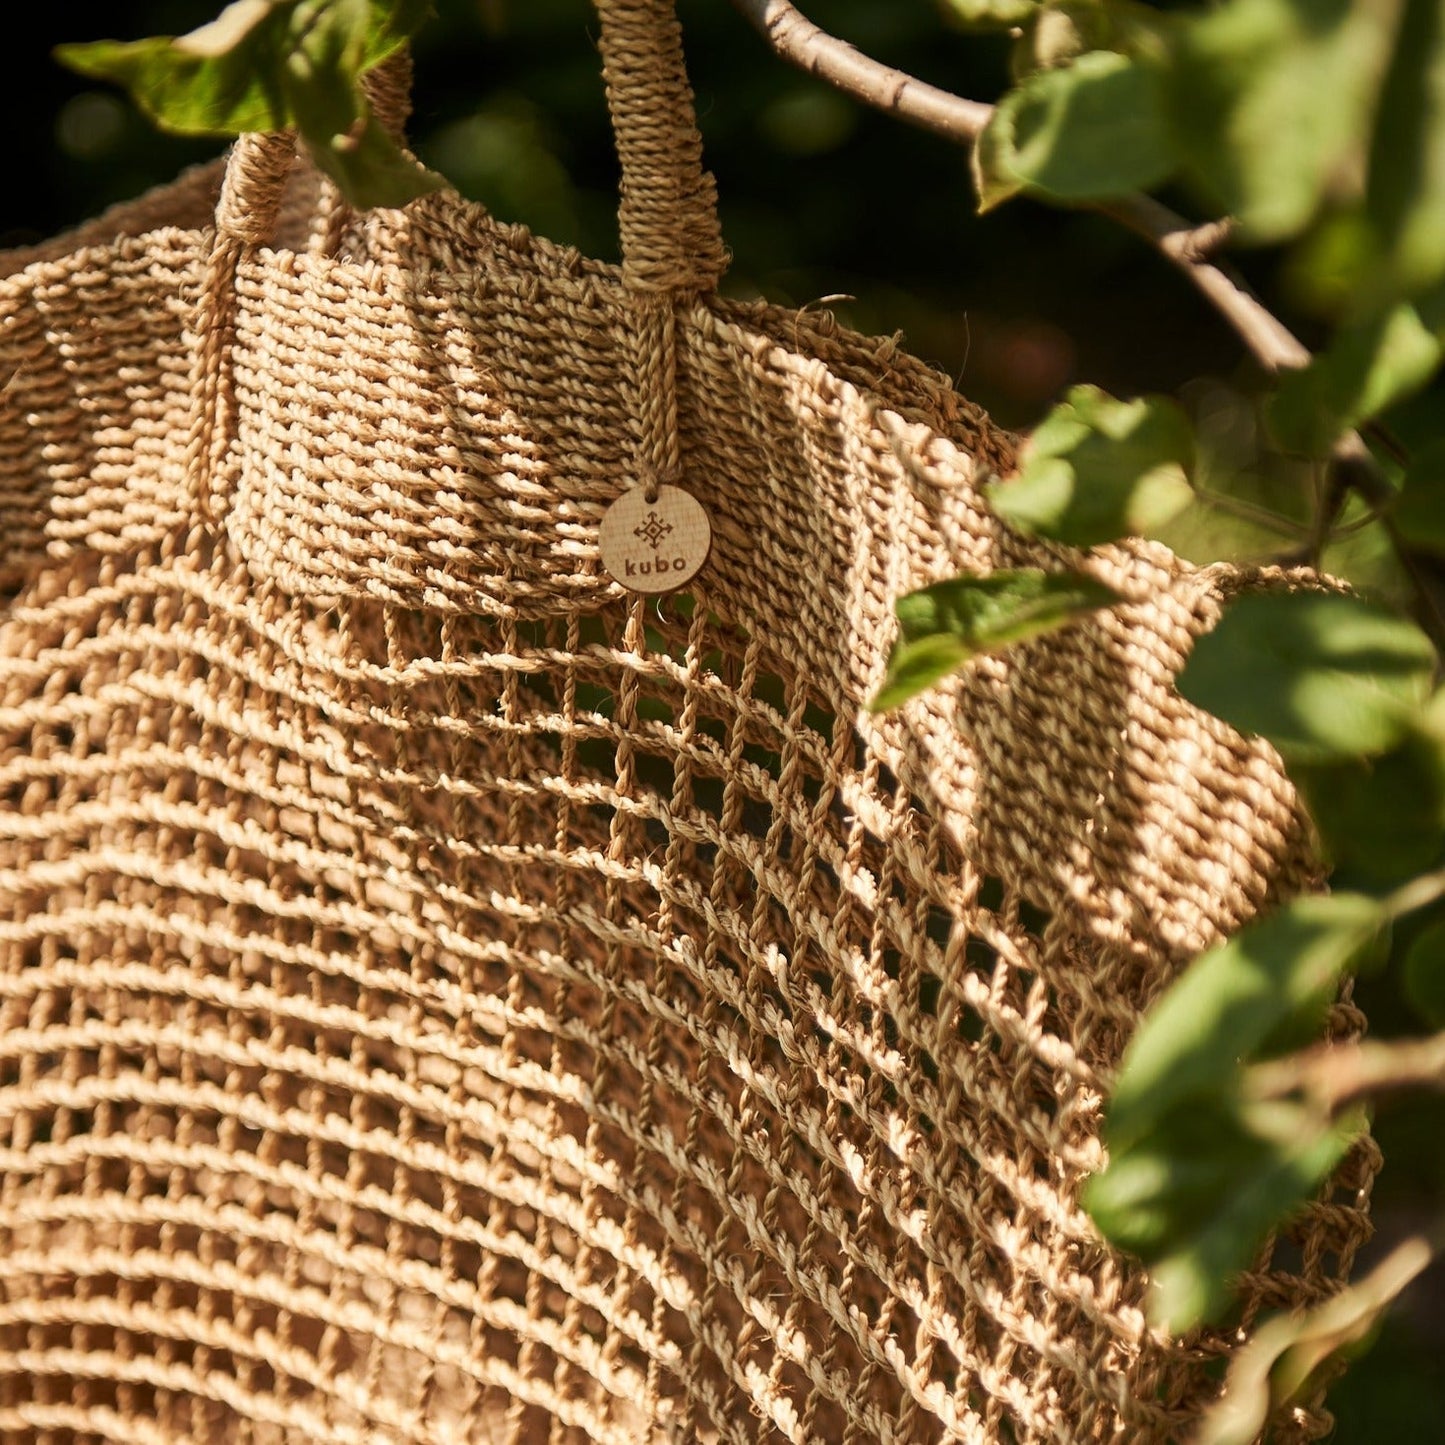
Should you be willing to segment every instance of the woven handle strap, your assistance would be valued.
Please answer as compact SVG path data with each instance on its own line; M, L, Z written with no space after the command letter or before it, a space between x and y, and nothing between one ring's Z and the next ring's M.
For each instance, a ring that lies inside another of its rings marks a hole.
M672 0L598 0L606 95L622 171L619 225L625 283L642 292L674 292L712 289L726 266L713 179L702 167L702 147L683 55L681 31ZM245 135L234 146L217 212L218 244L259 245L271 240L295 149L291 136ZM397 131L405 117L407 72L400 63L389 63L368 75L368 93L379 115Z
M600 43L609 108L622 174L619 226L624 279L631 288L653 291L705 290L714 287L725 266L714 180L702 167L702 142L696 124L693 96L685 68L681 31L673 0L597 0L601 23Z

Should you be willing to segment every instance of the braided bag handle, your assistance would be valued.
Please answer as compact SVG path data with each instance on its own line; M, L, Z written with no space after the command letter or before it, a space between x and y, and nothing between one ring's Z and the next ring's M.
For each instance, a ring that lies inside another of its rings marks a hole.
M619 222L623 284L637 295L643 423L638 470L649 486L678 472L675 388L675 329L673 297L714 289L726 265L713 177L703 169L701 144L674 0L596 0L607 102L621 167ZM231 431L229 355L233 329L237 270L245 253L272 240L296 152L295 138L289 133L243 135L231 150L217 207L214 243L207 264L197 323L195 410L186 459L201 514L213 518L220 509L215 493ZM409 112L410 62L403 53L367 76L368 95L382 123L399 136ZM333 237L345 223L345 209L333 202L321 225L322 236Z
M687 292L713 289L725 268L715 184L702 165L702 144L673 0L596 0L601 26L600 43L608 107L622 171L619 224L624 282L636 290ZM216 251L221 252L266 244L273 234L285 186L296 157L294 141L289 133L243 135L231 152L216 215ZM395 134L401 134L409 107L410 66L404 55L374 69L367 77L368 96L381 121Z
M641 291L687 292L713 289L725 267L714 180L704 169L692 91L686 74L680 29L673 0L598 0L601 23L600 43L608 103L622 171L619 223L624 282Z

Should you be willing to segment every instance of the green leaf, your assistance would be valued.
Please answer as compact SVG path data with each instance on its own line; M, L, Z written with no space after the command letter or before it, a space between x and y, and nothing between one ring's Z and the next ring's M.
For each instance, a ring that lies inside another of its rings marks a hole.
M1248 1267L1269 1231L1308 1202L1365 1126L1363 1113L1355 1110L1329 1126L1304 1109L1278 1104L1266 1148L1236 1154L1231 1178L1212 1195L1216 1206L1199 1226L1153 1266L1149 1313L1153 1322L1177 1334L1218 1317L1230 1300L1232 1277Z
M368 11L367 0L299 0L292 9L282 72L282 84L289 110L303 136L328 140L348 131L362 119L365 106L357 84L364 60Z
M1433 1027L1445 1029L1445 918L1437 918L1425 926L1414 938L1404 958L1402 979L1405 996L1418 1015Z
M1125 1149L1148 1134L1164 1116L1189 1101L1209 1098L1227 1085L1242 1061L1285 1034L1305 1033L1317 1024L1342 975L1380 938L1388 923L1382 903L1363 894L1300 897L1251 925L1196 960L1151 1010L1127 1050L1105 1120L1109 1148Z
M900 597L895 607L904 639L910 641L942 631L956 635L975 653L993 650L1057 629L1088 612L1118 602L1118 595L1103 583L1080 573L1024 569L998 570L983 577L961 576Z
M1414 711L1429 693L1436 657L1429 639L1418 627L1388 610L1349 596L1304 591L1263 593L1242 597L1230 606L1212 633L1200 638L1176 685L1183 696L1244 732L1265 736L1288 761L1315 763L1385 752L1403 737Z
M1342 760L1318 765L1294 764L1289 773L1304 797L1336 873L1374 885L1401 882L1439 863L1445 850L1445 739L1437 729L1413 723L1394 747L1376 757Z
M1432 441L1414 454L1406 470L1399 499L1392 511L1393 522L1400 535L1415 547L1445 556L1445 439Z
M1187 475L1193 459L1193 437L1187 417L1175 403L1157 396L1123 403L1092 387L1077 387L1043 421L1026 446L1019 477L986 489L993 511L1023 531L1089 548L1129 535L1153 535L1195 500Z
M1391 68L1381 91L1371 151L1365 207L1375 242L1373 289L1399 297L1415 294L1445 279L1445 106L1445 20L1439 0L1408 0Z
M1228 1301L1230 1276L1248 1265L1265 1233L1305 1200L1340 1159L1362 1124L1358 1115L1332 1122L1314 1103L1271 1097L1251 1088L1250 1062L1299 1046L1317 1033L1343 974L1383 948L1390 918L1385 904L1357 893L1297 898L1199 958L1151 1010L1126 1052L1104 1125L1111 1163L1085 1187L1084 1205L1111 1241L1142 1256L1153 1277L1151 1315L1174 1331L1184 1330L1217 1315Z
M1341 330L1328 349L1304 369L1284 375L1268 412L1272 430L1286 450L1323 457L1342 435L1423 388L1436 371L1442 356L1441 340L1426 327L1414 307L1402 304L1364 323Z
M1082 1204L1112 1243L1141 1257L1151 1271L1152 1287L1149 1311L1154 1321L1178 1333L1217 1316L1229 1301L1231 1277L1249 1265L1268 1231L1305 1202L1343 1155L1362 1123L1355 1114L1333 1125L1310 1107L1290 1102L1246 1100L1237 1092L1237 1078L1215 1095L1197 1098L1160 1116L1154 1128L1126 1147L1112 1146L1109 1166L1086 1183Z
M334 136L324 144L314 142L308 147L318 166L333 179L350 202L359 209L375 207L400 207L418 196L438 189L446 184L442 177L422 167L402 150L374 117L368 116L360 132Z
M1309 538L1316 508L1316 467L1264 443L1261 397L1214 381L1196 381L1186 389L1189 419L1193 434L1193 455L1186 469L1195 500L1175 516L1151 526L1149 534L1183 558L1203 565L1226 559L1239 564L1269 562L1287 551L1297 551Z
M401 46L431 12L427 0L238 0L212 22L184 36L61 47L56 56L79 72L126 86L141 109L161 128L185 134L225 135L296 128L319 167L334 178L353 206L399 205L444 183L407 156L372 118L361 87L364 72Z
M369 13L362 68L367 71L402 48L434 14L433 0L368 0Z
M898 706L942 680L977 654L953 634L941 633L920 638L912 642L900 641L891 653L886 679L870 704L871 711L882 712Z
M1010 72L1015 81L1021 81L1036 71L1052 69L1067 65L1087 51L1107 49L1111 17L1104 7L1089 0L1057 0L1037 10L1030 23L1020 29L1010 56Z
M1084 53L1069 66L1034 73L1001 100L975 146L974 163L981 210L987 210L1022 189L1035 195L1067 203L1111 197L1155 186L1169 175L1175 164L1164 125L1155 74L1129 58L1106 50Z
M1258 242L1280 241L1298 233L1312 221L1332 189L1363 173L1370 116L1387 64L1403 0L1229 0L1173 23L1164 61L1162 92L1179 152L1220 208L1237 217L1240 237Z
M202 58L212 58L224 55L245 41L260 24L273 17L282 6L293 0L283 0L280 6L276 0L233 0L217 17L176 40L176 48Z
M111 81L125 87L144 114L161 129L187 135L222 136L284 129L289 121L277 85L267 86L258 67L251 62L246 45L218 55L191 52L169 36L128 42L103 41L57 47L56 58L75 71L92 78Z
M1120 600L1110 588L1088 576L1071 572L1047 573L1039 569L1000 570L983 577L961 576L900 597L895 605L901 634L890 660L888 676L870 706L875 712L895 707L977 655L999 649L1060 628L1097 609Z

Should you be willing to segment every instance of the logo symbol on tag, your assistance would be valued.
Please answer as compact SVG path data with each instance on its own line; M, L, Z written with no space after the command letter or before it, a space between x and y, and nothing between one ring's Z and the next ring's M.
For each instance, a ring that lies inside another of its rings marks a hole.
M636 485L613 501L604 514L598 536L602 564L613 579L632 591L647 594L662 594L680 588L693 578L706 561L711 546L711 529L705 509L687 490L673 485L659 485L648 498L647 489Z

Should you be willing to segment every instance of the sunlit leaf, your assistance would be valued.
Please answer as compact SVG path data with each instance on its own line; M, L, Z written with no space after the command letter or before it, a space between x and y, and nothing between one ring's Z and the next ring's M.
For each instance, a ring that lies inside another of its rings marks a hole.
M1368 322L1345 329L1307 368L1284 375L1269 411L1271 427L1284 448L1323 457L1342 435L1424 387L1439 366L1442 352L1440 339L1424 325L1414 307L1402 304Z
M445 184L442 177L422 167L402 150L374 116L367 116L360 131L334 136L325 144L315 143L309 148L317 165L336 181L343 194L359 209L374 207L399 207L418 196L436 190Z
M1087 547L1134 535L1152 535L1195 500L1187 476L1194 452L1189 420L1176 404L1164 398L1143 398L1123 403L1092 387L1077 387L1040 425L1025 448L1018 478L989 487L988 497L995 512L1023 531Z
M1381 521L1367 521L1366 514L1373 511L1373 506L1351 493L1340 519L1341 525L1331 533L1320 554L1319 570L1348 584L1358 592L1382 602L1403 614L1410 612L1415 596L1414 586L1389 531Z
M1402 0L1230 0L1175 21L1164 67L1163 95L1179 151L1222 210L1237 216L1240 236L1256 241L1278 241L1298 233L1314 218L1331 188L1363 174L1370 115L1388 61Z
M215 57L225 54L241 43L256 26L270 17L278 8L275 0L234 0L215 19L175 40L176 49L201 57Z
M943 679L978 654L958 637L948 633L937 633L911 641L900 641L891 653L886 679L870 704L873 711L884 711L900 705Z
M1358 1114L1333 1122L1307 1106L1286 1102L1244 1101L1227 1087L1161 1115L1154 1128L1128 1146L1112 1146L1109 1168L1087 1182L1082 1203L1107 1239L1142 1258L1151 1273L1150 1318L1177 1333L1218 1316L1229 1301L1232 1276L1248 1266L1267 1232L1306 1202L1322 1180L1338 1163L1363 1124Z
M1111 1149L1109 1167L1089 1180L1083 1196L1084 1205L1104 1233L1113 1241L1148 1260L1158 1257L1212 1212L1216 1199L1241 1172L1257 1169L1270 1147L1243 1129L1232 1103L1208 1098L1197 1107L1163 1112L1148 1133Z
M303 136L331 138L345 133L361 119L363 105L357 83L363 65L368 12L367 0L300 0L292 10L281 74L289 111Z
M1399 742L1378 756L1290 766L1290 775L1305 798L1336 873L1375 884L1402 881L1440 862L1445 849L1445 731L1425 720L1410 725Z
M948 0L949 7L958 18L968 25L983 27L1005 27L1020 24L1027 21L1041 9L1040 0Z
M1268 1232L1307 1203L1365 1127L1363 1111L1354 1111L1329 1125L1304 1109L1283 1104L1275 1106L1268 1144L1252 1157L1242 1153L1231 1178L1214 1195L1216 1207L1195 1230L1151 1267L1150 1319L1176 1334L1218 1317L1229 1301L1233 1276L1248 1267Z
M1108 49L1111 14L1104 6L1085 0L1057 0L1038 9L1029 24L1020 27L1010 58L1010 71L1016 81L1021 81L1036 71L1057 68L1071 63L1087 51Z
M433 0L368 0L369 17L365 40L363 68L369 69L399 50L434 14Z
M1105 1120L1110 1166L1086 1186L1084 1205L1110 1240L1142 1257L1154 1279L1150 1314L1176 1332L1216 1316L1228 1300L1230 1276L1247 1266L1265 1233L1306 1200L1342 1156L1362 1123L1357 1115L1333 1120L1312 1103L1254 1095L1247 1087L1250 1063L1296 1048L1317 1035L1343 975L1383 952L1389 927L1387 906L1362 894L1297 898L1199 958L1152 1009L1127 1050Z
M978 653L996 649L1058 628L1085 613L1118 601L1117 593L1096 579L1079 573L1024 569L996 571L980 577L960 576L898 598L896 609L904 639L911 641L936 632L951 632Z
M1285 258L1282 270L1283 291L1295 305L1306 311L1334 317L1360 314L1359 305L1374 263L1376 246L1361 205L1342 211L1327 213L1302 235Z
M191 52L169 36L128 42L101 41L57 47L56 57L73 70L93 78L112 81L126 88L142 111L160 128L182 134L222 136L252 131L271 131L285 128L289 121L277 84L268 85L241 45L218 55Z
M901 635L890 659L888 675L871 705L878 712L898 705L974 657L1055 630L1120 599L1110 588L1090 577L1075 573L1049 573L1038 569L999 570L982 577L960 576L903 596L896 603Z
M1111 1149L1128 1147L1183 1101L1213 1095L1245 1059L1269 1042L1279 1042L1286 1025L1303 1038L1316 1023L1342 975L1377 941L1387 924L1381 902L1358 893L1298 898L1250 925L1195 961L1154 1006L1126 1051L1107 1115L1106 1133Z
M1057 201L1076 202L1121 195L1156 185L1168 176L1174 164L1153 72L1125 56L1104 50L1083 54L1070 65L1033 73L1001 100L975 148L975 175L983 211L1022 189Z
M1412 623L1383 608L1357 598L1330 593L1282 591L1249 595L1233 602L1212 632L1200 638L1176 685L1186 698L1241 730L1265 736L1289 760L1320 762L1383 752L1402 738L1414 711L1429 693L1436 657L1429 638Z
M1272 561L1285 551L1297 551L1309 536L1316 505L1316 478L1314 465L1282 453L1267 440L1262 421L1262 397L1216 381L1203 379L1184 389L1193 435L1193 454L1187 469L1195 499L1174 517L1155 523L1148 533L1185 559L1204 565L1224 559L1243 564Z
M443 183L409 157L372 118L360 85L364 72L398 48L431 13L428 0L238 0L212 22L184 36L59 47L57 57L82 73L124 85L144 112L161 128L185 134L222 135L296 128L317 164L337 181L347 198L357 207L400 204Z

